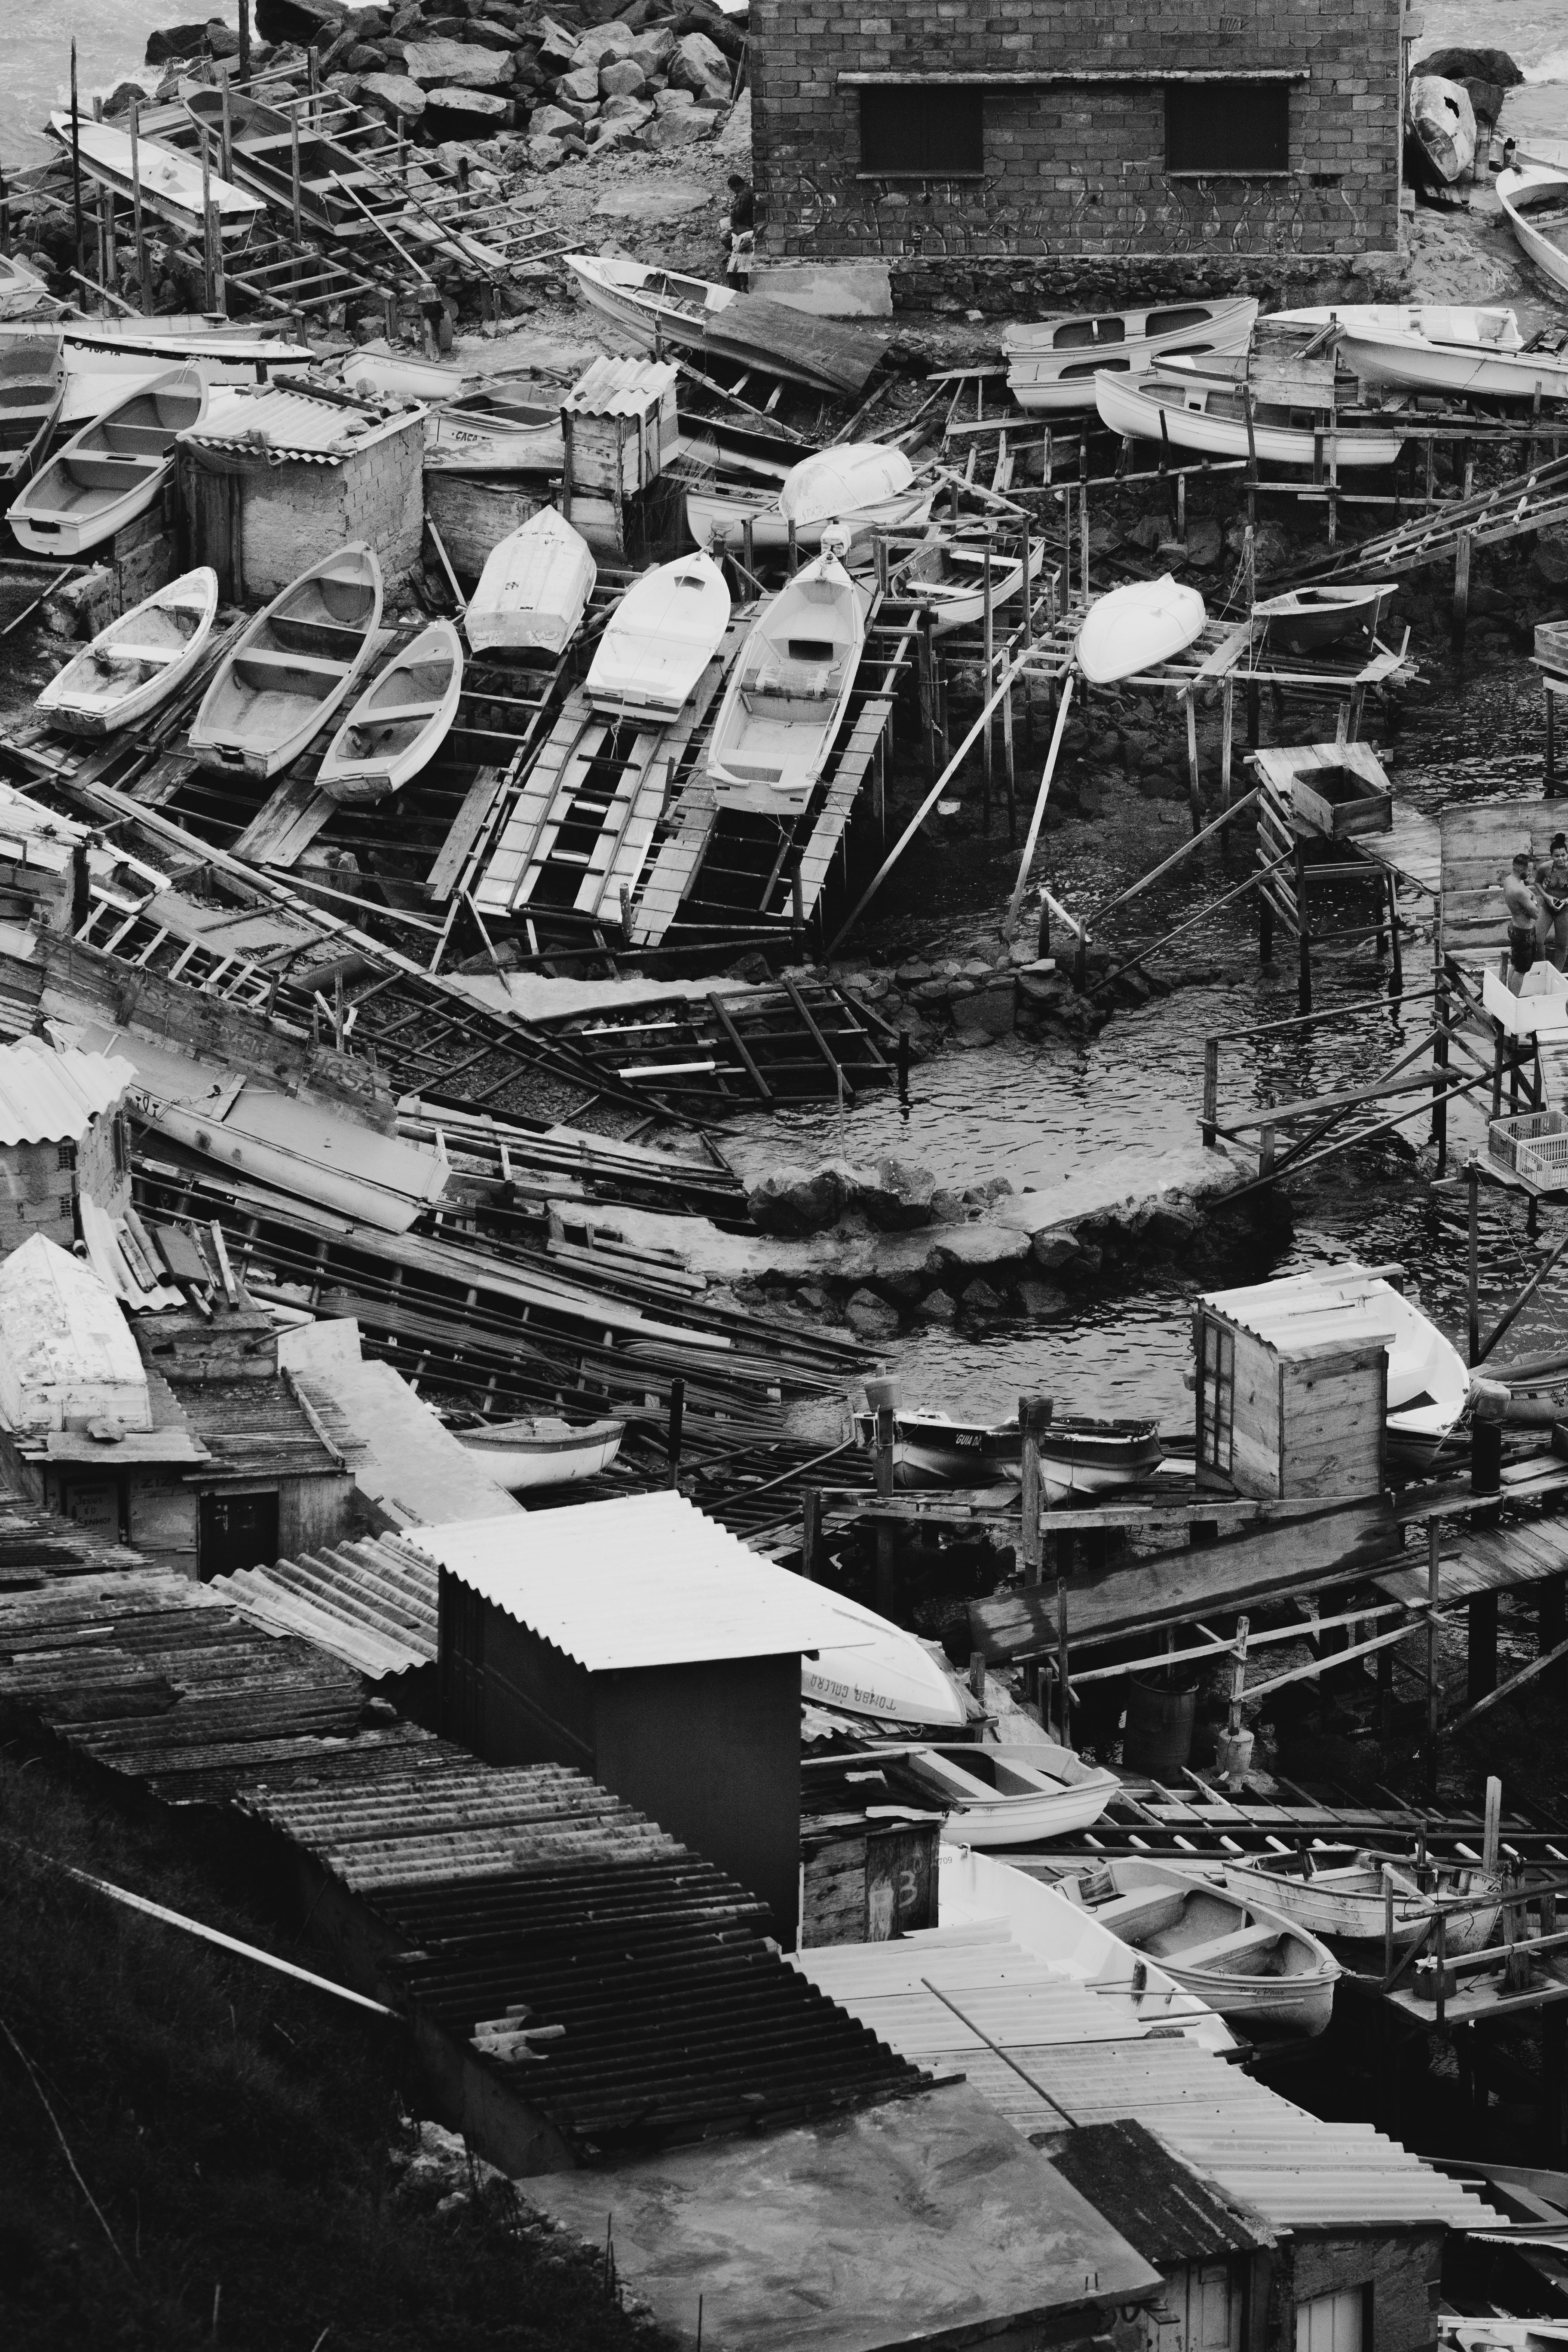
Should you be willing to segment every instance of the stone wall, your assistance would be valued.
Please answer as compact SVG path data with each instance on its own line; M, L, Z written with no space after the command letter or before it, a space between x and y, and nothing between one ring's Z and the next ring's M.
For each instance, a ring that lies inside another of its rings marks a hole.
M895 15L858 16L830 0L752 0L751 43L759 252L773 258L879 258L891 265L896 302L907 307L936 294L1004 310L1081 294L1086 304L1203 288L1265 291L1320 277L1384 274L1398 242L1402 0L1163 0L1158 9L1134 10L1110 0L910 0ZM871 179L859 173L859 91L838 84L843 73L1242 74L1268 69L1306 74L1289 86L1289 169L1282 173L1193 178L1166 171L1163 86L1126 80L988 89L984 99L984 170L977 179Z
M419 560L423 519L423 418L418 416L333 467L298 460L241 473L241 562L244 593L254 603L275 595L309 566L350 541L364 541L379 557L388 606L405 586Z

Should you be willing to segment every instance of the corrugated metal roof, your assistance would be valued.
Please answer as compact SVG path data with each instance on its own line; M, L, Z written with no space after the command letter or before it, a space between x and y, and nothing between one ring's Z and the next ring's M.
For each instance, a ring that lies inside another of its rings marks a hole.
M1287 1359L1333 1341L1350 1349L1392 1341L1397 1326L1388 1305L1394 1295L1387 1282L1352 1265L1342 1269L1306 1274L1200 1297L1198 1303L1252 1335Z
M181 444L232 456L256 455L274 464L294 460L336 465L378 438L405 428L417 411L405 410L389 417L380 406L314 396L308 390L268 384L216 386L210 391L206 412L200 425L178 436Z
M1158 2266L1212 2258L1218 2252L1252 2251L1273 2242L1272 2234L1199 2177L1135 2118L1110 2124L1079 2127L1050 2151L1052 2164L1138 2252Z
M437 1580L429 1560L395 1539L372 1538L328 1549L300 1561L287 1559L211 1580L210 1591L227 1600L252 1622L275 1634L299 1633L374 1679L431 1664L437 1655Z
M410 1530L407 1539L475 1591L592 1672L865 1646L870 1637L823 1591L761 1558L681 1495L665 1490L504 1518Z
M674 364L628 357L602 357L592 364L565 398L562 406L574 413L588 415L641 415L661 403L677 381L679 371Z
M0 1049L0 1146L80 1139L93 1119L114 1108L135 1080L136 1073L129 1061L76 1050L58 1051L36 1036L25 1035Z

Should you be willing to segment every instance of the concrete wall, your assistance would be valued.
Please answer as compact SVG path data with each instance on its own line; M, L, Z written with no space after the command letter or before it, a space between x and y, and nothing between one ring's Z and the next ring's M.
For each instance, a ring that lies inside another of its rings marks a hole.
M349 541L364 541L378 553L388 601L403 589L419 562L423 519L423 420L417 416L337 466L300 462L222 474L195 467L181 475L191 562L215 563L222 581L253 604L272 598L307 568Z
M1297 2233L1280 2250L1275 2267L1270 2336L1274 2352L1294 2352L1296 2309L1317 2297L1363 2285L1371 2288L1371 2325L1367 2340L1373 2352L1421 2352L1436 2340L1436 2301L1442 2268L1442 2232L1430 2228L1379 2231L1371 2228L1360 2232Z
M1165 0L1158 9L1130 10L1114 0L913 0L894 14L857 15L828 0L753 0L750 45L760 252L771 258L882 257L891 263L896 301L1026 310L1036 300L1128 301L1183 287L1269 289L1307 274L1344 274L1396 247L1401 119L1400 0L1268 0L1233 16L1220 0ZM968 72L1243 73L1270 68L1307 73L1289 91L1289 170L1282 175L1185 178L1165 169L1164 96L1160 85L1068 84L985 92L983 175L946 182L860 177L858 91L838 86L839 74Z

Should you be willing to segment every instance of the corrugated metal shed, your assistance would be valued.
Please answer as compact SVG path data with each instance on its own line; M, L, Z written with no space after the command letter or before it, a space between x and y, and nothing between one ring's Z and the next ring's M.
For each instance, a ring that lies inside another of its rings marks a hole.
M1275 2242L1271 2232L1199 2177L1136 2119L1075 2129L1050 2151L1053 2165L1136 2250L1157 2266L1213 2259L1219 2254L1254 2251Z
M760 1557L679 1494L664 1490L494 1520L410 1530L409 1540L467 1585L591 1672L866 1646L870 1637L819 1589Z
M37 1037L28 1034L0 1049L0 1146L81 1139L93 1119L114 1108L136 1079L135 1068L124 1059L74 1050L58 1052Z
M1387 1282L1352 1267L1342 1271L1308 1274L1200 1297L1198 1305L1250 1334L1286 1360L1330 1343L1342 1343L1347 1350L1392 1341L1396 1328L1388 1303L1393 1295Z
M1480 2200L1367 2125L1321 2122L1181 2034L1146 2027L1132 1999L1103 1987L1094 1995L1014 1944L1005 1920L922 1932L886 1944L810 1948L793 1963L906 2056L943 2074L961 2070L1020 2131L1047 2144L1066 2129L1137 2117L1182 2160L1275 2230L1468 2226L1496 2219ZM1095 2029L1086 2033L1079 2020L1086 2000L1095 2011Z
M602 357L594 362L561 404L574 414L642 415L661 404L677 382L679 371L675 364L629 357Z
M298 461L336 466L383 438L405 429L417 411L403 410L390 416L378 406L339 395L329 399L306 389L268 384L216 386L210 392L206 413L199 425L179 436L180 444L213 457L232 460L257 459L271 464Z

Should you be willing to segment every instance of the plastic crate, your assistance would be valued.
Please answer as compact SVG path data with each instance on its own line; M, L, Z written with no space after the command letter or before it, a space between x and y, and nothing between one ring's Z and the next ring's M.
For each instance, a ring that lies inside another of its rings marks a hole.
M1519 1174L1537 1182L1552 1181L1568 1170L1568 1113L1549 1110L1495 1120L1489 1127L1489 1151L1491 1158Z

